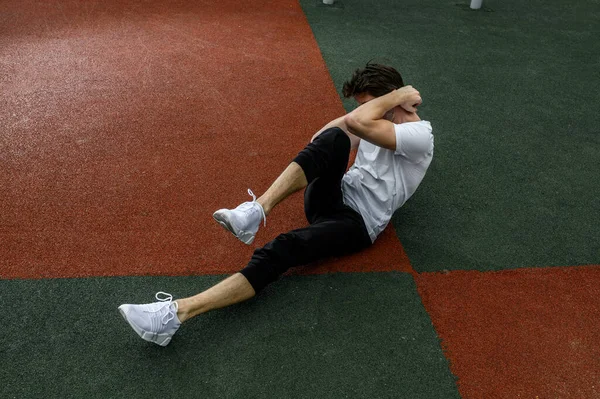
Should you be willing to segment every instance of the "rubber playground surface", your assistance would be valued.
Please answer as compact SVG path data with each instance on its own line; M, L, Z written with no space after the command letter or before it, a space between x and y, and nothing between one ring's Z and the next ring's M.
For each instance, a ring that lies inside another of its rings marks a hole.
M5 330L0 336L0 398L98 397L329 398L600 398L600 235L599 134L600 6L595 2L532 1L528 2L485 0L481 10L469 10L468 2L423 0L336 1L332 7L313 0L189 2L148 0L143 2L58 0L49 2L0 0L0 296ZM355 256L328 260L293 271L252 300L187 322L166 349L139 340L115 310L120 303L150 303L156 291L166 291L178 298L197 293L242 268L253 252L281 232L305 225L301 193L291 197L272 213L251 247L240 243L211 219L214 210L248 201L247 188L261 194L320 127L356 106L339 95L343 81L372 58L395 66L424 96L419 115L433 124L436 148L433 162L418 192L398 212L372 248Z

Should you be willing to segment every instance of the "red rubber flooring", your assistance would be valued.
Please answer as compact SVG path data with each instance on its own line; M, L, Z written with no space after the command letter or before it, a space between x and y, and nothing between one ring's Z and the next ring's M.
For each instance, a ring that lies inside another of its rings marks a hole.
M476 271L419 274L416 280L425 306L442 341L453 374L457 376L460 394L465 398L600 398L600 358L598 321L600 317L600 288L595 284L600 278L600 266L572 268L525 269L482 273Z
M241 269L255 248L283 231L304 225L301 194L296 195L273 212L252 248L241 244L212 220L212 211L251 199L245 192L250 187L260 195L315 131L344 111L304 15L297 1L253 2L251 7L239 1L170 1L134 3L123 1L79 1L43 2L3 2L6 16L0 26L1 95L0 100L0 187L0 279L132 275L177 275L227 273ZM410 270L409 262L392 230L387 231L374 249L360 255L311 268L307 272Z

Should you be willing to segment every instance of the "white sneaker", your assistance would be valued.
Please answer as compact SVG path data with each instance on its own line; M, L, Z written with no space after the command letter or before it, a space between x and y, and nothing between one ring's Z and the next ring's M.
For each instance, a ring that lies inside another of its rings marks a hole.
M125 304L118 307L120 312L123 317L141 338L147 341L155 343L161 346L168 345L172 337L181 325L180 321L177 317L177 313L178 307L177 302L172 302L172 295L162 292L158 292L155 296L159 302L139 305ZM161 294L165 296L161 298Z
M266 227L266 216L263 207L256 201L256 197L252 191L248 188L248 193L253 197L253 202L244 202L233 210L225 209L218 210L213 214L213 218L226 229L247 245L252 243L259 228L261 221L264 221Z

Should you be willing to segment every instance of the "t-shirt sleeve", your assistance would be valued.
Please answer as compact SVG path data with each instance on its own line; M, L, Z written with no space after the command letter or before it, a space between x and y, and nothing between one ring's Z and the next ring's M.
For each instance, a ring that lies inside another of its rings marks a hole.
M396 144L396 149L395 154L402 156L414 163L420 163L429 155L433 152L433 136L431 128L429 124L421 123L404 123L400 124L395 124Z

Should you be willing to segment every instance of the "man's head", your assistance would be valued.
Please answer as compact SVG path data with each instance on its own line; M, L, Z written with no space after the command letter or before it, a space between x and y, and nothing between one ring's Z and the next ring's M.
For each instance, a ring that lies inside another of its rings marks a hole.
M364 69L356 69L350 80L346 81L343 86L343 94L345 98L354 97L358 104L361 105L377 97L379 97L404 86L403 80L399 72L392 67L368 62ZM401 107L395 107L386 113L382 118L390 121L401 120L402 116L405 112Z
M399 72L392 67L368 62L365 68L356 70L350 80L346 81L343 86L343 94L345 98L368 95L368 97L379 97L404 86L403 80Z

